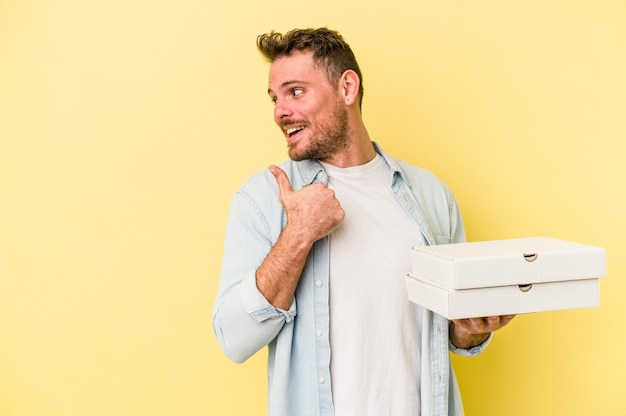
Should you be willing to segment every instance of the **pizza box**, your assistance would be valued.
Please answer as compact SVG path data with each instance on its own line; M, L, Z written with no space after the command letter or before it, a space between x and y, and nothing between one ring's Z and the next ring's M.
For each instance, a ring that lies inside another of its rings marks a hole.
M422 247L413 247L411 251L412 271L406 278L408 294L410 300L451 319L525 313L599 306L599 279L606 275L606 257L604 248L546 237L525 238L476 242Z

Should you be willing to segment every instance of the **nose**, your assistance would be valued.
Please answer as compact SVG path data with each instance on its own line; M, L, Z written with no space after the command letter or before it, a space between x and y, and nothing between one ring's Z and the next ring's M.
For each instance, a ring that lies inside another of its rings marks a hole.
M284 100L277 100L275 104L274 111L274 117L276 124L280 124L281 120L284 120L292 115L292 111L291 109Z

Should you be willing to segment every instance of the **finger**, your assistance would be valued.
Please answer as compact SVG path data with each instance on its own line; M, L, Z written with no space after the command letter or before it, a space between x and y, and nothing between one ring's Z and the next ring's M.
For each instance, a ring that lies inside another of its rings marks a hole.
M502 315L500 316L492 316L486 318L486 327L491 331L499 329L507 325L516 315Z
M492 326L496 325L500 322L501 318L501 316L491 316L486 318L485 319L485 325L488 326Z
M502 316L500 322L502 326L504 326L508 324L516 315L514 314L512 315L506 315Z
M286 173L278 166L273 165L268 168L274 177L279 187L280 194L282 195L292 193L293 189Z

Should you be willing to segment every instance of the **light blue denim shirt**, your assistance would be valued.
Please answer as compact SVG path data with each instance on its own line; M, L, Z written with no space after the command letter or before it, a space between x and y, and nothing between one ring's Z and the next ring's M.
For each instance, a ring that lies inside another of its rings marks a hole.
M287 219L278 197L279 191L274 178L268 170L256 174L235 194L228 219L223 261L217 299L213 311L213 325L216 336L226 355L235 362L243 362L262 348L268 345L268 416L334 415L331 389L329 327L329 238L318 240L313 246L301 276L290 310L277 309L268 302L257 288L255 273L280 235ZM390 157L375 144L376 151L384 158L392 170L391 190L407 212L415 221L429 245L464 242L465 235L457 203L448 188L429 172ZM448 340L448 322L446 318L426 310L423 315L421 357L421 416L463 415L461 400L448 351L467 356L479 355L491 339L469 350L455 348ZM280 165L287 174L295 190L316 182L327 184L327 176L319 163L311 159L299 162L287 161Z

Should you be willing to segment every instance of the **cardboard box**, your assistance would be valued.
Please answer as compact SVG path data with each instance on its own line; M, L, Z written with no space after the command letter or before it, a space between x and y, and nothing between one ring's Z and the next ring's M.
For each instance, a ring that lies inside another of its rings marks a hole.
M406 278L408 292L410 300L451 319L535 312L599 306L599 278L606 275L606 256L603 248L545 237L526 238L419 247L411 248L412 272Z

